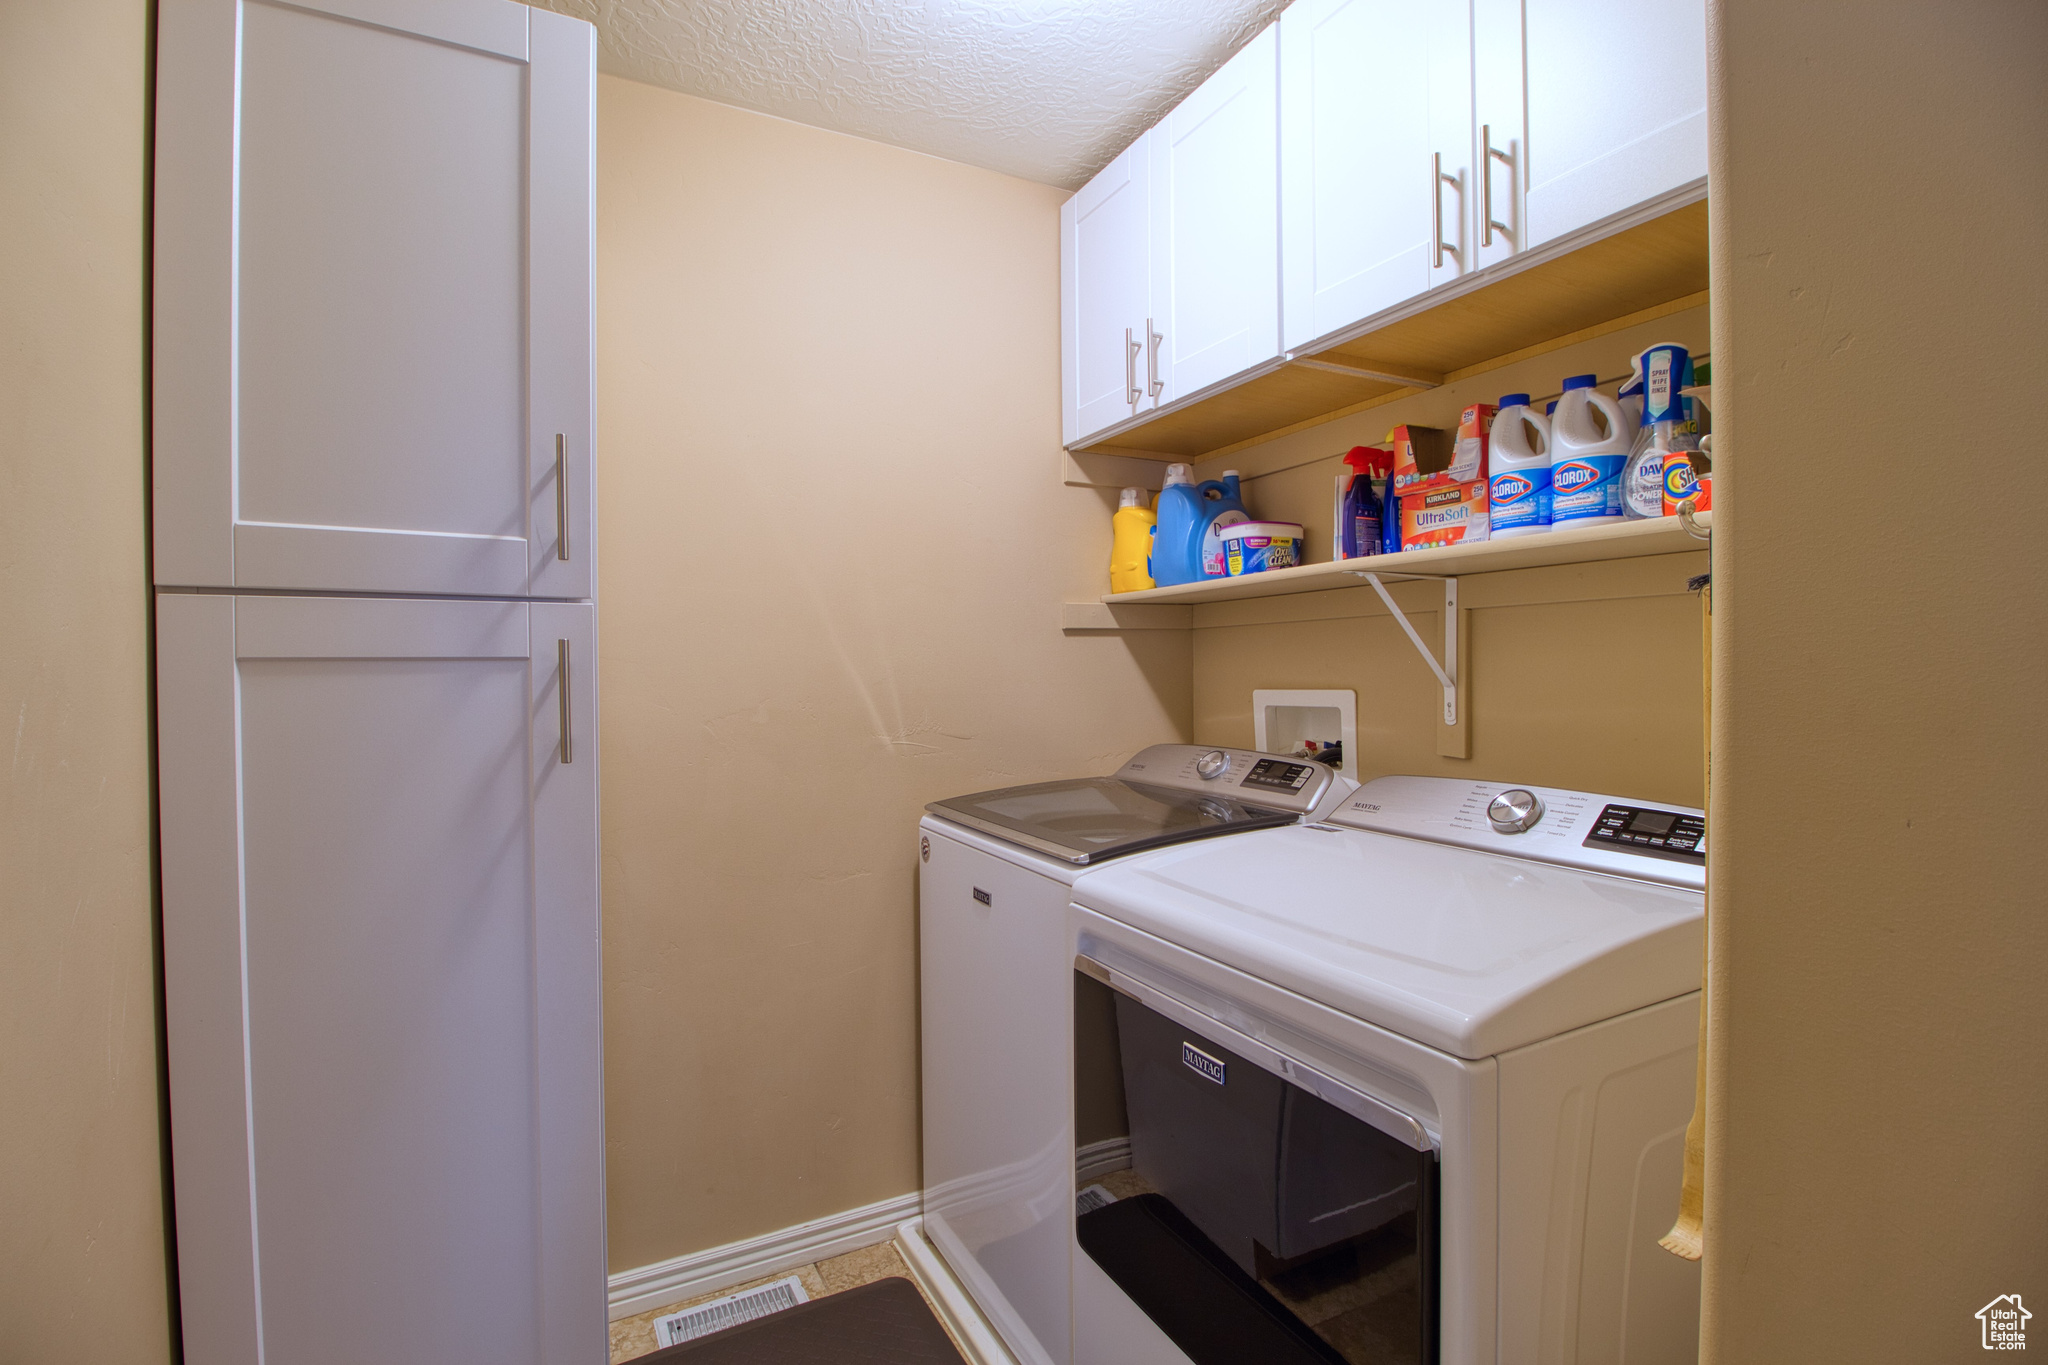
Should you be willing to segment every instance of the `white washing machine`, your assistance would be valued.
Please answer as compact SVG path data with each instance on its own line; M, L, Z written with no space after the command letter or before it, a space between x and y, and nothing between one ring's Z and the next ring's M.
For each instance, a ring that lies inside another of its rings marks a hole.
M924 1198L925 1230L1020 1360L1030 1365L1068 1365L1071 1347L1070 1257L1074 1198L1072 885L1083 873L1139 851L1267 830L1326 814L1358 787L1320 764L1254 752L1161 744L1142 751L1112 775L1007 788L933 803L920 826L920 929Z
M1078 1061L1075 1076L1118 1066L1128 1114L1130 1168L1085 1193L1071 1250L1073 1365L1216 1365L1232 1360L1533 1365L1537 1362L1682 1362L1696 1359L1699 1269L1656 1246L1676 1216L1685 1128L1692 1110L1702 951L1705 830L1701 811L1561 790L1391 776L1352 792L1325 821L1127 858L1075 881L1074 989L1111 993L1118 1025L1117 1057Z

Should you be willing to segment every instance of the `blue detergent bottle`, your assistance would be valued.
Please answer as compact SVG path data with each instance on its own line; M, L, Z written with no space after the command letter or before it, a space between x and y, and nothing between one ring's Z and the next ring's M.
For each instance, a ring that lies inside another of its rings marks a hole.
M1171 464L1167 469L1162 489L1157 500L1151 564L1151 574L1157 586L1170 586L1192 582L1201 577L1197 552L1206 511L1204 496L1193 480L1191 465Z
M1207 481L1197 486L1204 501L1201 529L1196 550L1198 578L1219 578L1227 576L1222 532L1226 527L1251 520L1241 498L1239 472L1227 469L1220 480Z

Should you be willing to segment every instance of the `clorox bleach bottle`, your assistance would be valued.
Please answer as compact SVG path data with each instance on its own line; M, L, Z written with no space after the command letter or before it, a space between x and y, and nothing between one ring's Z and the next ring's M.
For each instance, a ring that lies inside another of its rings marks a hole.
M1549 532L1552 522L1552 440L1550 423L1530 407L1527 393L1502 396L1490 431L1490 476L1488 497L1492 538L1518 536Z
M1622 516L1621 477L1634 434L1619 403L1596 390L1597 376L1588 374L1568 378L1551 423L1552 527L1591 523L1602 518Z

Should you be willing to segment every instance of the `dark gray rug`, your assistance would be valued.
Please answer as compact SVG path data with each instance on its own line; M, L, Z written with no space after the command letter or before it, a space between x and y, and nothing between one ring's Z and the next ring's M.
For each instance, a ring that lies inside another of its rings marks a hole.
M681 1365L963 1365L962 1358L914 1285L903 1277L890 1277L640 1357L634 1364L677 1362Z

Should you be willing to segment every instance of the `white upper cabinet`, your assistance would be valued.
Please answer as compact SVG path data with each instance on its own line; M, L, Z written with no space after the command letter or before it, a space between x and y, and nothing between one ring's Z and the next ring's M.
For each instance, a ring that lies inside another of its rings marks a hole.
M184 1358L199 1363L434 1361L457 1365L588 1365L605 1360L605 1276L593 608L583 603L166 593L157 606L164 983Z
M585 23L500 0L163 0L160 19L156 149L154 488L156 581L171 585L557 597L587 597L591 587L593 29Z
M1475 186L1470 12L1465 4L1439 0L1296 0L1280 20L1281 180L1285 251L1285 345L1296 349L1475 269L1472 212Z
M1278 164L1278 31L1270 25L1149 133L1152 210L1151 295L1157 338L1147 338L1145 395L1169 403L1277 357L1280 350Z
M1529 246L1551 240L1704 179L1707 169L1705 19L1702 0L1525 0L1528 167L1526 181Z
M1472 228L1476 235L1474 259L1479 269L1500 263L1528 245L1523 201L1525 153L1522 17L1522 0L1472 0L1473 101L1476 118Z
M1148 138L1141 138L1062 206L1062 347L1065 443L1072 445L1138 412L1141 397L1148 408L1155 400L1146 391L1146 328L1150 310L1150 167Z

